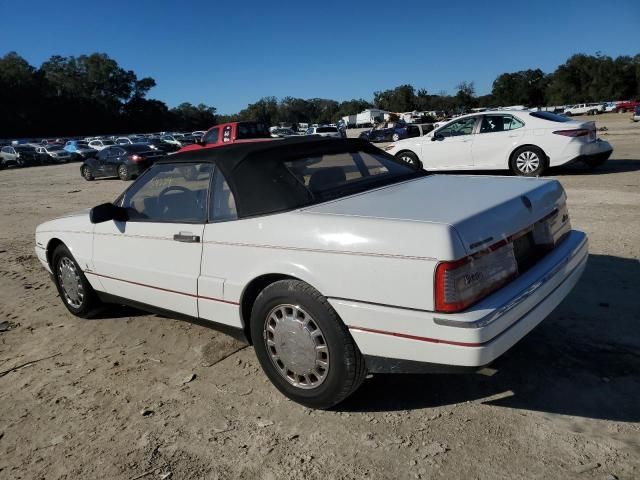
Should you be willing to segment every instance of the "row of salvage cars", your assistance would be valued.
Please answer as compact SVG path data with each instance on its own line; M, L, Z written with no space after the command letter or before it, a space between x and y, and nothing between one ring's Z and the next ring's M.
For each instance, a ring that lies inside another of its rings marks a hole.
M53 278L65 307L75 316L88 317L111 304L128 304L167 316L207 321L250 342L268 378L287 397L309 407L328 408L344 400L360 386L368 373L476 371L504 353L544 319L569 293L585 269L588 253L586 234L571 228L564 189L553 179L435 175L380 149L365 140L303 137L230 144L220 148L195 148L154 162L115 201L41 224L36 231L36 254Z

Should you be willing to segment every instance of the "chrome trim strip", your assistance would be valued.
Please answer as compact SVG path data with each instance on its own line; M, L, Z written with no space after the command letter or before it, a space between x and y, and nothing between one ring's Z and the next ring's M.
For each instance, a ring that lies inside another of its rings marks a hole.
M504 315L518 306L532 296L578 255L585 247L587 243L586 236L581 243L566 257L561 260L549 270L541 276L538 280L515 296L510 302L482 318L472 322L467 322L456 320L434 317L434 321L437 325L444 326L469 329L475 329L485 327L494 322ZM579 267L579 263L567 276L567 278Z

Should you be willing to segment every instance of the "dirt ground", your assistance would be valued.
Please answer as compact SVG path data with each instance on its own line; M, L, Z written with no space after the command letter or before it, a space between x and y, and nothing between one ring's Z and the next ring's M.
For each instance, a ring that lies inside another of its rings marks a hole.
M332 411L313 411L286 400L264 377L253 351L208 328L119 307L93 320L76 319L65 310L52 283L34 255L34 229L41 221L111 200L126 186L119 180L86 181L80 178L78 164L0 171L0 322L7 321L11 329L0 334L0 373L33 360L46 359L0 376L0 479L171 479L434 478L496 479L532 478L640 479L640 124L631 124L628 115L604 114L595 120L610 130L600 134L616 148L611 160L593 173L579 164L550 172L567 189L572 225L589 233L591 254L588 267L577 287L552 315L482 375L374 376L352 398Z

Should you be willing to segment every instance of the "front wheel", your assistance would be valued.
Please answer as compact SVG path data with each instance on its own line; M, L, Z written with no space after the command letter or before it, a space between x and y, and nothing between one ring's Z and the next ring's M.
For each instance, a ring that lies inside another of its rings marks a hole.
M394 133L392 136L392 141L396 142L400 140L400 135L398 133Z
M364 359L346 327L326 298L308 284L297 280L283 280L271 284L259 294L252 309L251 320L251 335L258 360L269 379L279 391L292 400L308 407L324 409L332 407L345 399L357 389L365 378L366 370Z
M84 165L81 169L81 174L84 179L88 181L93 181L94 177L90 167L88 165Z
M530 177L540 176L544 170L546 165L545 155L540 148L533 146L528 146L520 148L513 153L510 163L510 168L516 175Z
M422 162L420 161L415 153L408 151L404 151L397 154L396 157L403 162L408 164L418 169L422 169Z
M66 246L62 244L54 249L51 265L57 289L65 307L73 314L79 317L88 318L102 305L85 276L82 270Z

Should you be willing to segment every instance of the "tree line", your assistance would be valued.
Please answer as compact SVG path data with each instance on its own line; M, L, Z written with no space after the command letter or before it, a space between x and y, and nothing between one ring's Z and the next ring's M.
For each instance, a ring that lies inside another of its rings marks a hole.
M234 115L219 115L211 105L183 103L172 109L159 100L147 98L147 94L157 83L150 77L138 78L134 71L124 69L106 54L97 53L75 57L53 56L36 69L16 53L12 51L0 59L0 137L33 136L58 136L159 131L166 130L189 131L207 128L216 123L239 120L260 121L270 125L278 123L331 123L346 115L358 113L367 108L376 107L393 112L420 111L440 111L460 113L475 107L525 105L529 107L640 98L640 55L611 57L600 54L593 55L575 54L551 73L545 73L539 68L501 74L494 80L490 94L477 96L473 81L461 81L454 93L440 92L433 94L408 84L374 93L372 100L354 99L340 102L324 98L264 97Z

